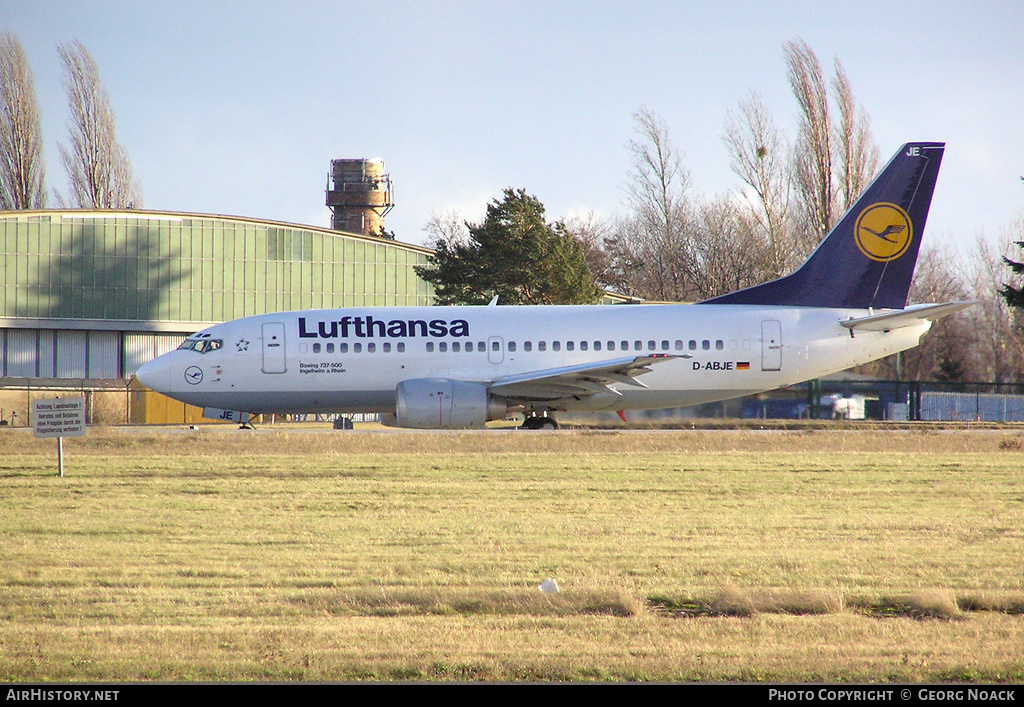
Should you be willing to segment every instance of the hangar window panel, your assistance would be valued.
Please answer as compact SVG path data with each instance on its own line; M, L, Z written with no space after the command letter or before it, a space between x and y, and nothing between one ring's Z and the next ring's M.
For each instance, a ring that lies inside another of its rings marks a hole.
M310 257L311 262L323 262L324 258L324 241L325 237L321 234L309 233L311 246Z
M190 313L185 308L188 301L187 288L189 277L188 265L178 257L171 257L169 261L170 279L165 288L170 300L170 316L172 320L186 320L190 318Z
M361 257L357 260L353 260L351 280L348 291L354 294L365 292L365 283L366 281L364 264Z
M231 263L225 262L223 258L215 256L210 262L212 270L213 291L221 293L230 288L227 283L230 282L231 275L229 271ZM218 247L213 251L222 250L222 239L217 238Z
M129 289L122 287L117 287L114 291L113 296L110 298L113 302L113 310L115 314L112 318L125 320L131 318L128 316L129 302Z
M35 245L35 252L39 253L41 257L48 257L51 250L51 243L56 240L59 240L59 236L54 236L54 228L56 228L59 235L59 226L54 227L45 229L40 233Z
M122 222L112 229L107 229L104 239L103 249L106 256L111 257L115 257L122 253L124 249L124 245L127 241L128 237L129 228L126 223Z
M215 261L222 262L229 258L225 242L224 228L210 224L209 228L204 227L204 238L209 240L211 247L211 256Z
M276 311L280 305L279 300L282 276L282 274L279 262L267 262L265 281L266 286L265 297L265 311Z
M200 289L203 294L203 314L204 320L210 321L212 314L209 310L210 300L208 296L215 287L214 280L214 270L213 263L209 260L204 258L199 265L200 271L198 275L196 284Z
M184 262L192 261L193 256L193 242L190 234L186 232L183 232L178 235L179 251L179 258Z
M324 268L321 261L315 261L309 265L310 271L310 283L309 287L315 298L315 302L314 306L324 306L323 297L324 289Z
M226 289L222 292L223 296L219 304L215 309L213 318L217 321L224 321L235 318L234 301L234 291L231 289Z
M25 227L19 231L18 244L19 253L25 254L29 253L30 243L37 242L39 237L40 228L37 222L30 221Z
M308 272L311 266L307 263L303 263L302 268L304 272L303 283L304 281L304 286L301 292L298 296L298 300L300 303L300 309L309 309L313 307L313 294L310 290L309 282L311 281L312 277L310 272Z

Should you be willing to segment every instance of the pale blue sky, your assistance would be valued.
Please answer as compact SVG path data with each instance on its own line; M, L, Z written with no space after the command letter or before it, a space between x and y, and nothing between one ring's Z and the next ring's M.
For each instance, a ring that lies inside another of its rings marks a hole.
M929 234L972 244L978 232L994 238L1024 209L1024 4L1018 0L979 2L858 2L846 8L824 2L436 2L64 2L0 0L0 28L18 35L29 57L42 110L49 187L66 191L57 145L67 140L67 116L56 43L79 38L96 60L117 116L118 139L127 147L148 209L221 213L324 226L330 223L323 195L331 158L382 157L394 181L396 206L385 224L400 240L419 243L429 213L456 209L474 221L505 186L523 187L544 202L552 219L591 209L600 215L623 214L633 111L645 105L667 123L697 191L710 197L738 187L721 139L726 114L753 90L760 91L781 129L793 135L796 111L786 80L781 48L788 39L803 38L830 72L834 56L843 62L857 98L869 112L883 164L904 141L945 140L947 149L928 227Z

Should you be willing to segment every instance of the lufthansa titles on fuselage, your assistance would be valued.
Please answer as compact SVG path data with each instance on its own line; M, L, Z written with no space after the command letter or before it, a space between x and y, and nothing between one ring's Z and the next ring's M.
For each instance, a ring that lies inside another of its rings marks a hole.
M366 338L465 337L469 337L469 323L463 319L448 320L440 319L426 320L412 319L406 320L400 319L384 320L376 319L372 316L346 316L338 320L310 322L304 317L298 317L298 334L300 338L322 338L326 339L355 337Z

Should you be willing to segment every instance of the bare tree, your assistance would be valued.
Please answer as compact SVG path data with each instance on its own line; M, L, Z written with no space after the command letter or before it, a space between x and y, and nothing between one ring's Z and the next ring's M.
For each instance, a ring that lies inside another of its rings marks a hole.
M833 88L839 113L839 121L836 145L839 152L839 187L840 206L843 211L850 207L868 185L877 167L879 152L871 137L870 120L864 108L856 103L846 72L837 58L834 63L835 75L833 81Z
M648 109L642 108L634 114L637 136L628 143L633 165L627 187L628 201L632 214L618 224L617 234L608 241L610 253L623 284L627 285L625 293L663 301L681 301L693 296L694 290L692 243L688 239L689 222L692 216L687 194L690 177L682 165L682 158L672 144L667 126Z
M46 204L44 181L45 172L39 111L31 71L19 40L7 31L0 35L0 210L44 208Z
M971 280L974 296L982 302L973 308L972 322L975 327L975 354L978 359L979 379L997 383L1020 382L1024 368L1024 338L1019 328L1015 326L1013 309L1000 294L1001 280L1004 274L1004 258L1012 251L1013 243L1009 234L1004 234L997 246L998 251L994 251L991 243L982 236L978 236L976 246L976 256L972 263Z
M826 83L820 63L812 50L802 39L785 43L784 53L790 85L800 108L800 118L793 158L795 178L811 233L807 235L816 243L827 234L835 218L835 189L833 185L832 157L833 153L831 121L829 109Z
M431 212L423 230L427 232L428 236L427 243L428 247L435 248L437 244L442 242L453 245L466 245L470 240L469 225L457 210L452 209L441 213Z
M83 45L76 40L70 45L58 45L58 51L65 70L64 83L72 118L69 128L70 148L60 147L62 161L67 171L72 199L77 206L87 208L141 208L141 193L135 180L126 150L116 140L115 121L108 94L101 84L97 65Z
M567 218L561 222L565 231L579 242L583 248L584 258L598 286L614 289L616 284L614 270L609 253L606 249L606 243L612 232L612 223L591 211Z
M794 228L790 218L790 185L786 147L760 95L753 91L748 99L740 103L738 114L730 112L727 119L724 140L730 156L730 166L746 185L743 195L743 212L740 218L753 241L759 243L764 280L779 276L793 267L805 255L793 241Z
M871 137L869 120L865 110L856 103L846 73L838 59L834 60L835 74L832 82L839 119L833 120L824 72L815 54L802 39L785 43L784 54L790 84L800 109L800 120L793 155L793 174L807 226L805 246L817 244L829 231L841 213L853 203L867 185L876 169L879 154Z

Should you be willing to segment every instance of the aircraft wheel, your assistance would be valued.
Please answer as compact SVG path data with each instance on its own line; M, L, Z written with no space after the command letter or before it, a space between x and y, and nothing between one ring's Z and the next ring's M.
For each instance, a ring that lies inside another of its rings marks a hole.
M521 427L522 429L535 430L547 429L552 430L558 429L558 422L552 417L548 417L536 415L525 418Z

